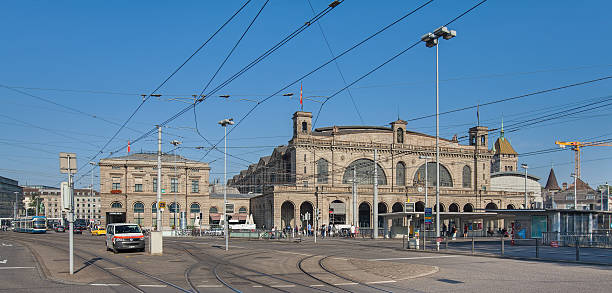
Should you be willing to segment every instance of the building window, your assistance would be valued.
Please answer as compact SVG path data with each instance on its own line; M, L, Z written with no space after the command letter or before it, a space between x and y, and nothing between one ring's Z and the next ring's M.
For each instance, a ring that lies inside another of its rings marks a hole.
M307 169L305 165L304 167L304 174L308 173L307 172Z
M176 178L171 178L171 192L178 192L178 179Z
M308 155L304 154L304 162L308 161L307 160L307 156Z
M111 208L120 208L118 209L122 208L122 204L119 202L114 202L111 204Z
M112 166L112 169L119 169L122 167L118 166Z
M110 189L115 190L120 190L121 188L120 177L113 177L112 180L112 188Z
M351 184L353 179L353 168L356 172L356 178L357 184L370 184L370 185L374 183L374 161L369 159L359 159L354 161L346 167L343 177L342 184ZM386 176L384 171L382 167L377 163L376 170L377 168L378 184L381 185L387 185Z
M463 167L462 177L462 186L465 188L470 188L471 186L471 168L467 165Z
M247 208L245 207L240 207L239 209L239 213L242 214L246 214L247 212Z
M153 192L157 192L157 187L158 185L157 178L153 178Z
M402 162L398 162L396 165L396 185L399 186L405 186L405 164Z
M402 128L398 128L397 131L397 143L403 143L404 141L403 129Z
M141 192L143 191L142 184L135 184L134 187L134 192Z
M307 132L307 122L302 122L302 132L305 133Z
M144 206L145 205L141 202L136 202L134 205L133 209L134 213L134 219L137 225L142 225L143 221Z
M209 210L209 213L212 214L218 213L218 211L217 207L213 207L215 206L211 207Z
M317 161L317 179L318 183L323 184L327 184L328 182L328 161L322 158Z
M414 184L425 184L426 180L428 185L429 186L436 186L436 162L427 162L427 180L425 178L425 164L421 165L417 171L414 176ZM446 167L440 164L440 186L447 187L453 187L453 182L450 173Z
M192 203L190 207L190 213L200 213L200 205L197 203Z
M199 191L199 181L197 180L192 180L192 193L198 193Z

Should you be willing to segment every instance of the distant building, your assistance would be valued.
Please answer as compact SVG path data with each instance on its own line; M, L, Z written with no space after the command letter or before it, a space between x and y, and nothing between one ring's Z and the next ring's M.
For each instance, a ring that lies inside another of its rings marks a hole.
M162 154L162 181L158 184L157 178L157 154L151 153L136 153L130 155L100 160L100 179L102 224L117 222L127 222L136 223L146 228L153 228L156 224L157 214L157 187L161 188L162 200L167 206L162 212L162 222L164 230L181 224L181 214L183 214L187 226L209 225L218 223L223 211L223 189L217 186L209 187L210 168L208 163L190 160L178 155ZM228 191L228 202L235 211L228 212L230 220L243 219L249 212L249 197Z
M61 189L54 187L35 185L23 186L24 194L29 207L30 202L38 199L40 204L39 214L47 217L48 218L67 218L67 212L62 209ZM91 192L91 189L74 189L74 202L75 218L91 220L95 223L99 222L101 218L100 207L100 197L99 192L95 191ZM29 209L35 209L33 206Z
M577 196L577 205L576 209L581 210L599 210L601 207L601 192L590 187L590 186L579 178L576 181L576 192L573 183L569 185L567 183L563 183L563 187L559 188L555 174L553 169L551 168L547 182L547 184L543 190L544 202L545 208L562 209L575 209L575 204L574 197ZM608 204L607 198L604 197L604 209Z
M0 176L0 218L14 218L15 202L17 202L17 209L18 213L23 210L23 193L22 189L19 185L17 180L15 180Z

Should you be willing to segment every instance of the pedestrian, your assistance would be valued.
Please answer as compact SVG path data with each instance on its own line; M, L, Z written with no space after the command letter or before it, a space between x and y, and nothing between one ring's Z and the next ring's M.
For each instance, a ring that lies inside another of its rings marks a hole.
M457 230L456 226L454 225L453 224L452 231L452 240L456 240Z
M355 237L355 226L353 225L351 225L350 232L350 237L353 238Z
M308 236L312 236L312 225L309 223L307 226L307 230Z
M465 224L464 225L463 237L467 237L468 233L468 226L469 225Z
M442 229L442 235L446 236L447 227L443 222Z

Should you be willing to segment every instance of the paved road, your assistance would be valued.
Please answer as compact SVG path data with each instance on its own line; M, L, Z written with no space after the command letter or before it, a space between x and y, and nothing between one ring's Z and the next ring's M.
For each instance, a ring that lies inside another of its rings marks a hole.
M240 292L434 292L472 292L476 291L495 292L574 292L580 290L592 292L608 292L612 285L612 270L606 266L583 265L467 256L401 250L394 242L384 241L341 239L324 239L315 246L310 240L299 243L257 240L231 240L230 251L224 252L222 239L165 238L165 256L153 256L143 253L127 253L115 254L105 251L102 238L85 235L76 237L78 259L76 266L79 270L72 280L86 285L66 285L47 280L37 271L35 261L29 250L19 244L26 240L33 249L41 251L50 275L59 278L66 277L66 265L58 255L64 253L58 246L65 246L67 234L53 233L36 235L0 232L0 239L10 246L0 247L0 261L10 255L3 267L26 267L22 269L5 269L11 275L0 273L0 291L13 292L64 292L70 290L106 292L230 292L229 286Z

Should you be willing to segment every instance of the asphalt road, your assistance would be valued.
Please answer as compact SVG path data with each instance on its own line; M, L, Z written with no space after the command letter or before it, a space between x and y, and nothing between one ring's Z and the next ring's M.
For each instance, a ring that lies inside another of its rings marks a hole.
M230 250L225 252L222 239L165 238L163 256L151 256L146 253L129 252L114 254L105 250L103 238L86 235L76 235L75 276L67 275L67 234L50 232L42 235L0 232L0 292L244 292L475 292L575 292L579 290L593 292L608 292L612 285L612 267L536 261L530 261L400 250L393 242L346 239L324 239L315 245L311 240L300 242L254 240L231 240ZM42 262L39 268L31 250L35 250Z

